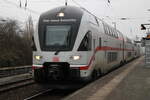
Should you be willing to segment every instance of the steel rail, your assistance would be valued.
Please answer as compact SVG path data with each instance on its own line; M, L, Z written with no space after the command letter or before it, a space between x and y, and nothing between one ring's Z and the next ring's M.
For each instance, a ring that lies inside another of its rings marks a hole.
M52 89L49 89L45 90L36 94L26 98L23 100L30 100L44 94L48 92L52 91Z
M19 88L24 87L28 85L34 84L35 83L33 79L31 78L29 79L23 80L15 82L2 85L0 85L0 94L5 92Z

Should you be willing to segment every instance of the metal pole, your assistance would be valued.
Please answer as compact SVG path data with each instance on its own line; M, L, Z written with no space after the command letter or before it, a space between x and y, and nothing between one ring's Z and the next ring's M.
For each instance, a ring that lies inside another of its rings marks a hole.
M69 0L65 0L65 6L69 5L68 4L67 5L68 1Z

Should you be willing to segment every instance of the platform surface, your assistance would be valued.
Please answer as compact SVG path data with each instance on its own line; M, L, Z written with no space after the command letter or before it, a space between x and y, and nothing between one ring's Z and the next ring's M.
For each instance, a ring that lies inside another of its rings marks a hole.
M144 57L141 57L131 62L116 70L106 75L92 83L83 88L69 96L64 99L65 100L150 100L150 68L145 67L144 61Z

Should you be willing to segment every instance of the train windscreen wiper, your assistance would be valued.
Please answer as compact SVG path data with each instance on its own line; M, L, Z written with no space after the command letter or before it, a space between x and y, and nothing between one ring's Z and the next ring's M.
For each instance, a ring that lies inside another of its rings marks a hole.
M60 51L60 50L58 50L53 54L58 55Z

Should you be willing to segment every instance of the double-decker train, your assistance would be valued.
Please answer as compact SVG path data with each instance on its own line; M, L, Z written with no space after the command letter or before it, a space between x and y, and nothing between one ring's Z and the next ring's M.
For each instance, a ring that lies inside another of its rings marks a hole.
M110 26L102 20L98 18L85 9L72 6L62 6L51 10L44 13L40 16L36 31L34 35L34 38L36 50L33 51L33 64L32 68L33 68L34 77L35 81L40 82L47 82L50 80L51 82L55 81L55 82L75 80L80 81L84 81L86 82L96 78L103 74L108 72L109 70L119 66L124 63L129 61L139 56L140 56L140 47L134 43L128 38L123 35L119 30Z

